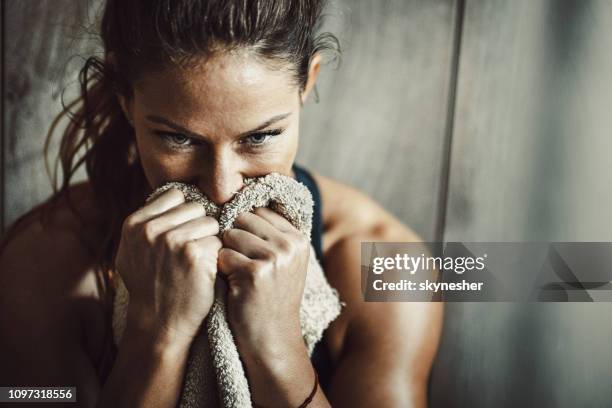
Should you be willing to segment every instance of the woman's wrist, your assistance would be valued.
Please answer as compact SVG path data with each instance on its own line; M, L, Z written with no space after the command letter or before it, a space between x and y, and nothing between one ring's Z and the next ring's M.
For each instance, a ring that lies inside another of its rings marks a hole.
M151 322L144 318L140 318L133 310L128 309L128 314L126 320L126 326L123 335L122 341L129 339L138 342L141 346L146 348L153 352L167 354L178 353L180 354L188 350L193 339L187 336L179 335L168 329L162 327L155 322Z
M175 406L179 398L189 351L189 344L178 342L162 333L146 329L146 326L127 323L118 348L118 354L108 379L101 391L99 406Z
M251 390L253 401L262 406L287 406L298 407L311 392L315 377L313 368L305 345L302 340L301 345L291 345L279 347L272 354L260 353L241 356L245 364Z
M297 408L305 408L309 406L314 400L316 395L319 388L319 384L318 373L317 375L316 369L313 368L314 378L314 382L313 387L310 393L304 400ZM252 401L253 405L254 408L267 408L262 405L261 405L254 401Z

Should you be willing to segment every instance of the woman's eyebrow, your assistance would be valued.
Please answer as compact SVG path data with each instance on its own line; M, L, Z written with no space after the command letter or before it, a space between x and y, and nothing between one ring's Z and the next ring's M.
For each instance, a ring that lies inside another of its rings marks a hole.
M206 139L206 137L191 131L167 119L157 115L147 115L146 118L152 122L162 124L172 128L178 132L190 137L195 138L199 138ZM288 112L282 114L276 115L267 120L263 123L255 128L245 132L243 132L236 137L238 138L243 137L263 129L291 115L293 112Z

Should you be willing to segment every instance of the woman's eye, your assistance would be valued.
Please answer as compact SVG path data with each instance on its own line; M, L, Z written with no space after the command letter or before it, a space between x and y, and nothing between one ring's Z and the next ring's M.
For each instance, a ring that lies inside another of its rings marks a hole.
M250 136L250 141L251 139L252 144L262 144L266 141L272 136L265 134L258 134L256 135Z
M248 144L255 147L261 146L267 144L268 140L275 136L276 136L282 133L282 129L276 129L268 132L265 132L253 134L245 138Z
M170 145L180 147L190 146L193 144L191 138L184 135L178 133L160 132L156 132L162 139Z
M183 145L187 144L190 140L191 139L183 135L177 134L169 134L169 139L174 143L179 145Z

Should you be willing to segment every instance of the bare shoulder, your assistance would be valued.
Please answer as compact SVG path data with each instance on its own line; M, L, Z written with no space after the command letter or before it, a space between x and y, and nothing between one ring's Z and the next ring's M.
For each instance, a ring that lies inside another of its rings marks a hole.
M420 241L419 236L410 228L386 210L377 202L366 194L351 186L313 172L313 176L318 184L321 194L325 235L323 240L324 253L326 253L342 240L351 237L369 238L374 241Z
M74 206L82 216L80 220L63 198L52 204L46 202L32 209L10 227L4 239L0 253L0 263L4 272L0 275L4 283L11 282L14 290L23 289L34 290L44 285L48 293L52 289L59 288L64 284L69 284L71 293L82 291L82 285L75 285L75 279L80 281L84 278L93 262L83 244L83 237L92 212L86 205L87 185L81 184L71 188ZM43 207L48 208L47 217L43 219Z
M41 206L36 207L11 228L4 240L0 254L0 319L1 331L8 334L2 337L3 346L15 351L16 364L24 362L17 357L27 355L32 359L41 358L49 363L49 373L55 370L53 362L64 365L67 358L74 357L77 361L83 357L78 350L93 354L98 345L87 330L87 325L101 323L100 305L97 281L94 272L92 258L83 246L82 234L84 230L82 223L63 200L59 200L51 208L45 222L41 217ZM88 185L80 184L71 189L74 204L81 209L85 222L92 213L87 206ZM32 381L47 379L44 366L36 373L22 372L23 376L38 375ZM36 354L51 350L62 350L71 356L45 356ZM79 368L90 367L84 362Z

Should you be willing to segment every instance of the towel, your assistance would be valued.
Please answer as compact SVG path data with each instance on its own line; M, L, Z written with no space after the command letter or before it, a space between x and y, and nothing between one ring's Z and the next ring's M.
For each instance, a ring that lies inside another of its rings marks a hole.
M185 376L179 402L179 407L212 407L235 408L252 407L248 382L227 320L226 303L227 286L219 275L215 283L215 299L209 313L190 347ZM278 173L271 173L262 177L244 179L244 187L227 203L220 207L210 200L194 186L176 182L170 182L157 189L148 197L147 202L174 186L183 192L186 201L194 201L203 205L207 215L215 217L219 221L220 233L232 228L235 220L240 214L258 207L269 207L284 217L309 238L312 224L313 200L310 192L306 186L292 178ZM310 355L325 329L340 313L342 305L337 292L327 281L311 244L310 254L300 312L300 320L303 338ZM115 343L119 344L124 331L129 297L126 287L118 273L116 293L113 308L113 334Z

